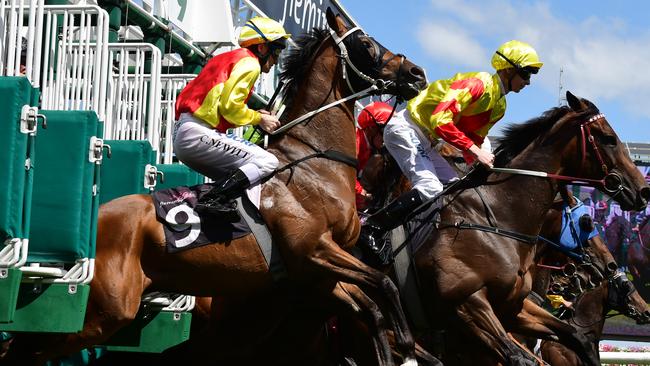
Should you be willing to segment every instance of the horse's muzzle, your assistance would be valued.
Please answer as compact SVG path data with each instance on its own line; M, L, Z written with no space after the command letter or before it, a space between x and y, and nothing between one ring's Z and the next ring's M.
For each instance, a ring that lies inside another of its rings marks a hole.
M635 319L637 324L641 325L650 324L650 311L647 310L642 313L637 315Z
M406 100L410 100L419 94L419 91L424 89L427 85L425 71L420 67L407 62L403 66L402 72L406 75L398 79L398 94Z
M642 201L643 205L647 205L648 201L650 201L650 186L644 186L639 192L639 196Z

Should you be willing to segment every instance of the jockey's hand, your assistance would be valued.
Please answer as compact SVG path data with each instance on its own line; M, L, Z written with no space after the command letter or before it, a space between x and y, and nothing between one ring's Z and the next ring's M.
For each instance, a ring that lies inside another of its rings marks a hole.
M469 152L473 154L480 163L490 168L492 168L494 163L494 156L495 155L490 152L483 150L479 147L475 145L473 145L469 148Z
M276 116L269 113L268 112L264 113L260 110L261 116L261 120L259 124L260 128L262 128L265 132L269 133L274 131L281 126L280 122Z

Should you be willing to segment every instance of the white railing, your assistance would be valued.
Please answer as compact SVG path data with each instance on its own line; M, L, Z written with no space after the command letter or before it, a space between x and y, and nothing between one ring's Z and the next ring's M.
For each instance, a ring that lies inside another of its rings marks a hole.
M153 45L148 43L112 43L108 45L109 59L113 62L110 74L108 96L107 100L108 106L105 122L105 138L119 140L148 140L158 155L159 153L160 138L161 92L161 51Z
M97 6L89 5L61 6L44 6L44 25L43 64L39 67L42 71L41 85L42 89L42 108L53 110L94 110L101 121L105 120L106 92L108 77L108 33L109 17L106 11Z
M650 365L650 353L646 352L600 352L601 364L607 365L613 364L618 366L633 365Z
M44 0L0 0L0 76L26 76L35 87L39 87L38 82L40 72L40 60L43 11Z
M196 75L192 74L161 74L162 90L161 113L160 133L159 134L162 138L160 146L160 161L157 163L171 164L173 161L173 145L172 136L175 124L175 106L177 96L180 92Z

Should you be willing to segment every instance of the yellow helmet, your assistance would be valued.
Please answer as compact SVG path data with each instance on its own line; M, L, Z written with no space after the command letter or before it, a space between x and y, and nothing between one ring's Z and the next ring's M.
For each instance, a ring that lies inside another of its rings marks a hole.
M276 41L282 39L288 39L291 35L287 33L282 25L273 19L258 16L250 19L241 29L238 41L241 47L247 47L253 45Z
M512 40L501 45L494 54L491 61L492 66L498 71L507 68L514 67L518 69L522 69L527 67L537 69L541 68L543 64L540 60L534 48L528 44L520 41Z

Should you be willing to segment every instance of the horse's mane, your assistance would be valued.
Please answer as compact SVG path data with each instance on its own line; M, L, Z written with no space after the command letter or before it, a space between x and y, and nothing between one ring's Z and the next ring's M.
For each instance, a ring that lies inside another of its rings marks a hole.
M521 124L512 124L505 128L503 136L497 139L498 147L495 151L495 166L503 166L520 153L528 146L536 140L545 136L545 132L549 131L556 122L572 110L569 106L562 106L549 109L540 116L529 120ZM580 99L585 108L580 112L575 114L572 119L579 118L587 114L599 113L598 109L591 101L584 99Z
M505 128L503 132L503 136L497 139L498 147L495 152L495 166L503 166L524 150L529 145L542 136L561 118L569 112L571 108L567 106L562 106L549 109L540 116L529 120L521 124L512 124Z
M291 105L293 99L297 93L300 82L308 71L312 69L312 65L311 58L322 42L329 34L328 30L314 28L311 32L303 34L295 39L294 44L287 49L287 53L282 63L281 72L279 76L281 81L284 85L285 105Z

